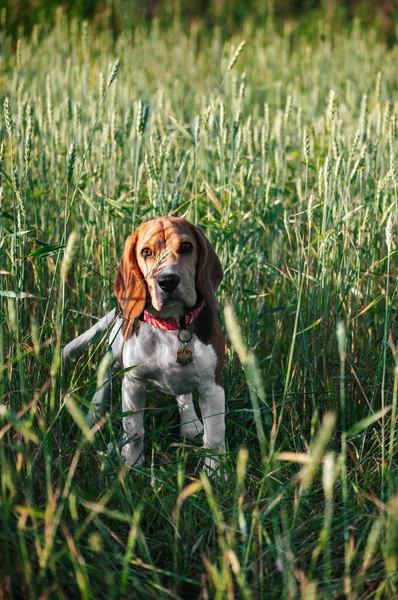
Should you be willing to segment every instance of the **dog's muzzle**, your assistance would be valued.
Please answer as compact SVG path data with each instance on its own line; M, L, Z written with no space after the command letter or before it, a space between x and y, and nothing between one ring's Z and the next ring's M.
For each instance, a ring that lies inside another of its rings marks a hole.
M176 289L180 282L180 277L175 274L166 274L158 276L157 283L161 289L165 292L172 293Z

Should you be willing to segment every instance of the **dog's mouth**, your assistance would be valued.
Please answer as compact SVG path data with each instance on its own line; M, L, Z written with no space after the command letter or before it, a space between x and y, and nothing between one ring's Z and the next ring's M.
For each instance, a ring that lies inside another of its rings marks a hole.
M149 307L148 310L157 314L161 317L179 317L186 313L195 303L197 298L195 291L191 291L180 277L172 273L166 273L159 282L159 278L150 286L148 303Z
M173 294L169 294L166 298L162 299L158 299L155 306L153 300L148 303L145 308L149 312L159 317L166 318L171 317L175 317L177 318L182 316L187 312L187 308L184 302L180 299L174 298Z

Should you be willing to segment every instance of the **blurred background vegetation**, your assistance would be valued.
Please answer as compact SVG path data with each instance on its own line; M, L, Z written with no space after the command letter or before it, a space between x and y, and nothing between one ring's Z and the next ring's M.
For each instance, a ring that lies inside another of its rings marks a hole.
M331 26L340 29L346 27L357 17L365 27L374 27L378 30L380 37L390 45L397 41L398 5L397 0L205 0L72 0L68 2L61 0L0 0L2 11L2 24L16 39L22 27L25 33L29 33L35 24L45 21L51 24L57 10L63 10L71 18L89 19L99 28L111 28L115 36L124 28L133 28L143 23L158 19L161 25L167 26L176 17L188 23L200 20L205 28L221 27L227 37L242 26L246 18L252 18L260 28L270 13L274 14L276 25L282 28L290 22L299 22L297 29L299 35L318 35L318 20L326 16Z

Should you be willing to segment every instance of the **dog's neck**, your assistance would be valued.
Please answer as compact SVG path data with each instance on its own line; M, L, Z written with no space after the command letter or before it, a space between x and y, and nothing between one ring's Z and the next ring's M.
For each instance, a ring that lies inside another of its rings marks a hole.
M172 330L180 330L185 329L195 321L202 311L204 306L204 300L201 304L194 309L185 313L183 316L162 318L158 317L151 313L144 311L142 318L143 321L158 329L169 331Z

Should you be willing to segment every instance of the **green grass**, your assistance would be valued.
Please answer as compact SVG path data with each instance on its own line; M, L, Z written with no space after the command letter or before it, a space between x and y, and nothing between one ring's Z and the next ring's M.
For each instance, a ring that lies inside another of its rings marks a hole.
M398 506L396 421L398 380L396 307L397 143L397 48L386 49L374 31L364 31L355 23L349 35L333 31L321 20L317 40L300 39L292 22L279 36L270 17L262 29L248 21L240 35L224 41L220 31L206 32L196 23L187 32L178 21L164 31L155 23L122 33L116 41L105 31L83 23L66 22L60 12L54 30L36 27L30 40L21 37L14 49L5 32L0 37L0 80L5 117L0 126L2 172L0 186L0 439L0 598L306 598L397 598ZM226 482L210 482L200 470L204 458L199 443L184 446L179 439L175 400L153 394L147 411L146 466L128 473L107 447L121 438L120 394L116 380L113 406L96 436L87 430L83 416L92 397L106 344L99 340L76 364L61 365L60 348L114 306L113 281L124 240L143 220L166 214L181 215L202 226L223 262L225 274L219 297L232 345L223 371L228 405Z

